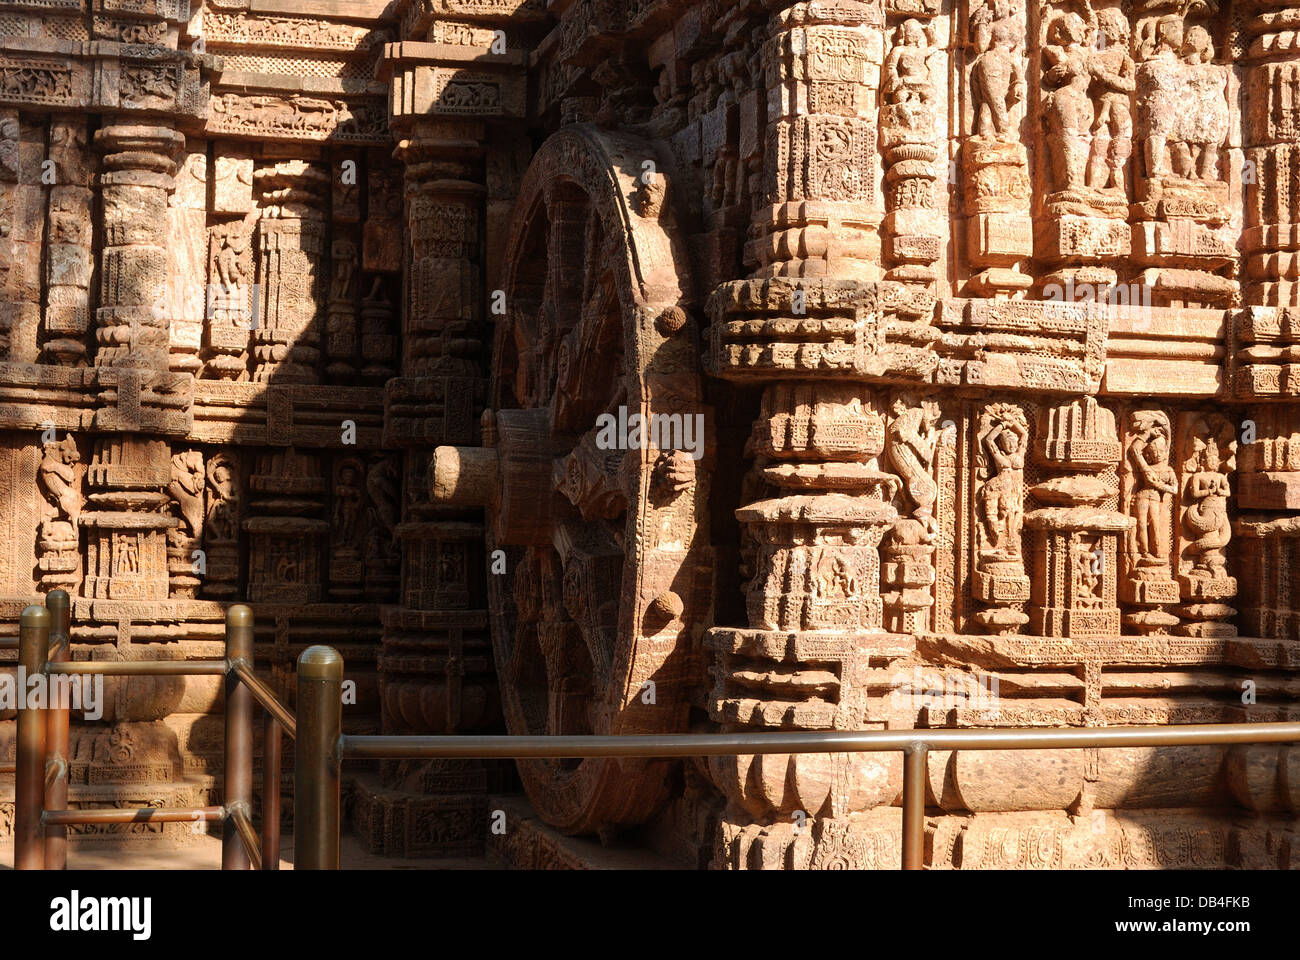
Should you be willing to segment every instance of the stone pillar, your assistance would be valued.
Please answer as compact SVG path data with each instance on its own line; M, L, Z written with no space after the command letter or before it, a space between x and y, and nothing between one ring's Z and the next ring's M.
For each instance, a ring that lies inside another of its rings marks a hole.
M768 93L765 160L762 190L746 258L760 276L783 276L879 279L880 247L878 229L884 209L878 187L877 98L883 54L883 13L879 0L847 0L831 5L799 3L774 10L770 37L761 53Z
M885 253L890 268L884 276L923 290L934 290L942 240L946 227L946 191L935 190L945 166L938 162L946 131L946 76L941 55L946 37L935 36L950 26L945 17L932 21L922 17L899 18L893 28L881 85L880 132L885 171L886 213L883 226L887 242Z
M833 5L797 4L774 10L762 56L767 88L764 172L745 257L756 279L722 284L710 299L712 374L764 387L762 410L749 443L756 460L746 484L748 502L737 511L749 571L747 628L715 627L706 638L716 665L709 715L726 730L799 729L860 729L886 719L865 688L868 658L890 662L911 642L885 633L886 602L892 622L929 606L931 532L920 503L910 503L916 528L892 535L885 566L889 589L882 595L881 542L900 515L892 503L902 484L876 464L886 449L886 424L874 393L863 384L877 370L884 329L877 280L881 279L879 227L885 210L879 183L877 109L885 16L879 2L846 2ZM893 800L896 758L845 755L715 758L710 773L728 800L714 863L732 868L805 867L847 858L856 866L884 865L892 838L889 810L870 811ZM921 144L915 165L904 163L934 93L901 60L910 50L891 58L889 130L883 139L895 178L924 180L936 153ZM888 231L901 278L927 288L927 267L939 246L922 239L933 227L916 195L899 186ZM930 39L908 27L906 47Z
M97 313L95 365L153 371L168 370L167 263L168 195L174 187L175 154L184 144L184 136L169 127L109 125L96 132L95 143L104 154L101 178L104 242L101 258L101 305Z
M480 513L432 506L429 501L428 453L437 445L477 445L486 395L484 344L487 335L486 300L494 280L485 276L485 259L499 257L504 238L485 245L487 176L484 157L489 118L496 123L495 136L504 136L524 114L523 51L515 30L542 13L526 5L479 5L451 2L440 7L399 0L402 42L390 46L380 77L391 80L390 122L405 169L403 210L385 212L382 217L402 216L406 224L399 374L385 384L384 447L403 451L402 460L382 459L371 467L372 495L388 489L386 523L400 550L400 592L397 603L382 607L383 647L380 664L384 730L399 733L438 733L479 729L499 721L484 584L484 529ZM424 764L384 764L379 785L366 785L358 799L357 825L373 849L398 854L481 851L489 766L480 762L437 761ZM367 588L388 589L395 559L379 550L367 558ZM368 330L381 324L394 297L376 288L362 309ZM384 363L381 332L362 343L372 365ZM446 818L466 829L430 832L433 818ZM505 35L505 52L496 47L498 27Z
M462 552L483 536L480 516L430 505L425 464L429 445L475 443L486 389L481 365L483 280L480 256L485 188L480 179L482 125L473 121L422 122L398 147L406 168L406 212L409 243L401 377L387 384L386 444L405 448L404 486L419 493L402 499L396 533L401 551L401 606L385 608L385 663L396 670L384 678L386 723L411 732L442 732L465 728L466 719L449 710L453 701L459 706L466 652L473 661L487 652L488 636L480 592L471 601L471 570L481 570L484 558ZM411 709L410 694L398 693L414 682L447 691L439 709ZM442 415L418 420L409 414L424 406ZM434 674L421 678L400 676L412 670Z
M868 692L868 663L887 664L908 653L913 641L885 632L885 613L902 622L931 603L934 482L926 486L936 433L930 406L918 407L915 427L931 455L901 479L876 466L892 440L901 445L914 437L890 437L874 396L862 383L871 368L878 314L871 283L779 279L730 283L716 290L708 306L712 321L711 367L714 375L746 383L765 383L762 411L748 444L756 459L743 494L749 501L737 511L747 572L748 627L714 627L706 637L715 665L709 715L726 730L864 729L889 721L880 699ZM720 758L710 761L711 776L728 799L715 864L740 869L822 865L846 856L853 866L885 866L897 850L891 811L877 808L892 801L901 769L897 758L847 754ZM889 589L882 595L881 541L890 532L885 567ZM910 488L905 520L890 502ZM895 422L913 419L895 410Z
M184 137L169 127L110 124L96 132L95 143L103 153L101 287L96 319L94 365L101 370L100 385L115 392L116 406L101 422L133 432L97 435L88 477L90 492L82 522L88 527L86 593L89 597L131 600L164 600L169 594L166 533L180 522L171 514L166 490L173 477L169 442L149 435L152 425L141 416L143 399L168 394L174 387L169 371L168 258L168 196L174 186L175 154L184 144Z
M1241 520L1235 526L1242 557L1241 604L1246 635L1286 640L1300 640L1300 591L1296 590L1296 572L1300 567L1300 518L1291 513L1275 519Z
M479 252L484 185L462 177L425 181L417 163L416 180L408 179L407 209L410 250L403 373L406 377L436 377L454 391L456 378L481 376L480 355L483 339L479 328L482 306L482 277Z
M1298 5L1256 2L1245 4L1251 15L1246 33L1251 38L1246 53L1235 60L1244 65L1243 141L1245 161L1241 172L1245 226L1241 245L1246 258L1245 301L1251 304L1275 307L1300 307L1300 287L1294 268L1300 245L1294 224L1300 223L1300 193L1295 186L1300 176L1300 132L1295 115L1300 66L1293 55L1291 21L1300 14Z
M395 309L386 293L383 278L376 277L368 294L363 301L361 309L361 351L364 364L361 371L362 380L368 384L383 384L396 375L395 363L397 352L397 339L395 331Z
M1235 354L1228 367L1233 373L1233 397L1244 404L1232 419L1238 428L1235 551L1241 596L1242 625L1247 635L1281 639L1300 638L1300 597L1293 588L1300 538L1300 368L1292 361L1300 341L1300 290L1295 267L1300 251L1300 189L1300 130L1295 117L1300 71L1292 47L1293 30L1287 26L1300 16L1300 6L1252 2L1245 6L1246 49L1233 52L1242 75L1244 163L1240 175L1245 222L1241 246L1244 259L1243 299L1248 306L1231 314Z
M16 362L33 363L37 358L37 341L42 292L42 249L46 226L46 192L42 179L47 151L46 134L43 125L34 124L14 109L0 109L0 358Z
M330 177L321 167L301 160L287 160L256 170L255 181L262 194L263 209L257 232L257 249L260 307L256 336L254 380L261 382L317 384L323 326L320 305L324 302L330 258L327 243L326 197L330 188Z
M91 188L91 161L85 117L59 116L52 120L50 142L56 180L50 190L49 209L49 244L46 260L46 305L41 347L43 361L54 364L79 365L86 361L85 339L90 327L90 290L93 268L93 194Z
M395 463L378 468L377 481L402 479L403 488L419 492L402 498L393 532L400 547L400 604L383 608L384 640L381 684L384 728L393 732L440 733L478 728L497 714L495 687L486 669L492 658L481 570L485 568L481 514L431 506L428 495L427 454L431 444L475 444L486 391L482 366L484 273L480 257L485 195L481 156L482 125L474 121L442 120L420 123L398 149L406 165L407 277L400 377L387 384L386 444L407 449L400 472ZM481 783L485 770L477 763L471 772L437 761L420 773L422 789L441 795L467 775ZM460 788L450 790L463 796L421 801L442 809L473 803ZM423 842L413 833L386 841L407 852L418 848ZM438 412L434 417L417 419L410 415L421 408Z

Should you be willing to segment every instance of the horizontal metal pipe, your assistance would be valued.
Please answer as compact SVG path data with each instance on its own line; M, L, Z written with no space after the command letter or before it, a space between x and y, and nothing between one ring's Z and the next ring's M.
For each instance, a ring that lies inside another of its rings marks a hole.
M0 763L0 774L12 774L16 772L16 764L12 763Z
M345 735L340 737L340 753L344 759L409 759L454 757L495 758L683 757L769 754L904 751L921 744L930 750L1062 749L1094 747L1127 747L1282 742L1300 741L1300 722L1201 724L1131 727L1050 729L927 729L852 732L816 731L764 734L745 733L609 736L503 736L481 735L427 736Z
M195 676L224 675L227 671L226 660L200 660L178 661L76 661L62 662L49 670L49 674L74 675L137 676Z
M176 822L219 822L225 818L224 807L200 807L194 808L87 809L74 809L45 812L42 818L43 825L86 825L119 824L147 822L161 823Z
M262 870L262 860L259 839L248 816L243 807L237 807L229 811L230 817L235 826L253 870Z
M14 650L18 649L18 638L15 636L4 636L0 638L0 650Z
M238 678L249 690L258 702L280 725L290 737L296 737L297 724L294 715L281 703L272 690L258 678L250 667L243 663L237 663L232 670Z

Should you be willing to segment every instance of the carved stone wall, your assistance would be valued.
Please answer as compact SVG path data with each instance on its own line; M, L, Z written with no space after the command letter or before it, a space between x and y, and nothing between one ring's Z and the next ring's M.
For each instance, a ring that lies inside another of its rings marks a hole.
M1284 165L1296 132L1283 134L1293 42L1277 9L1249 4L971 1L946 7L919 0L827 3L646 3L625 14L577 2L560 19L544 58L541 112L559 122L624 125L665 139L679 163L669 180L704 281L707 355L720 456L712 479L715 551L735 550L740 582L720 570L705 647L713 665L693 698L715 729L869 729L878 727L1100 725L1294 717L1289 550L1296 507L1289 353L1293 341ZM1020 866L1283 865L1293 861L1295 798L1271 788L1285 752L1206 749L932 756L929 864L935 867ZM693 802L717 821L712 862L717 867L893 866L898 853L899 764L865 757L714 758L708 772L726 803ZM1203 771L1204 787L1187 791L1178 766ZM648 71L652 105L628 90ZM1230 811L1244 807L1263 815L1248 828Z
M219 655L224 605L247 600L257 610L256 665L290 699L292 664L305 645L328 641L343 651L353 685L344 723L356 730L379 730L380 608L399 601L399 511L404 485L384 444L384 384L396 374L401 350L397 293L401 289L400 168L392 159L383 84L369 79L396 24L373 4L335 21L305 3L303 16L264 16L232 3L74 1L5 3L0 11L0 382L6 528L0 610L12 626L21 608L56 586L73 595L72 649L75 659L191 658ZM219 802L222 748L221 693L218 677L108 680L102 718L74 722L70 755L73 805L148 806ZM188 826L82 829L83 839L110 841L159 832L184 840ZM13 756L13 712L0 719L0 753Z
M287 696L293 657L312 641L339 645L358 690L347 728L395 732L636 732L1155 724L1295 718L1300 614L1292 583L1300 535L1300 124L1294 8L1261 0L428 0L332 2L13 0L0 4L0 491L0 614L9 621L41 591L72 591L76 657L201 656L216 652L223 604L246 599L258 611L258 660ZM931 754L926 853L930 867L1287 866L1297 862L1293 760L1283 747ZM721 758L686 764L525 763L521 778L539 815L573 833L629 831L674 857L720 868L894 867L899 854L901 758L867 754ZM217 683L116 681L104 719L74 729L74 803L168 802L212 792L221 749ZM514 786L509 766L448 762L359 768L349 790L351 821L377 852L473 852L483 848L487 791ZM13 719L0 715L0 752L12 751Z

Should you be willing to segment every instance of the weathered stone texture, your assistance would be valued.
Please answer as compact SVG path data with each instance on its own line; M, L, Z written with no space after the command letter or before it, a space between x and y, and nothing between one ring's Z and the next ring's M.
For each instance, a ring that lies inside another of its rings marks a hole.
M402 0L393 3L12 1L0 13L0 492L0 614L10 620L41 591L72 592L76 657L201 656L215 649L224 603L255 604L259 663L287 695L294 656L309 642L338 645L358 686L348 729L415 732L620 733L1162 724L1295 719L1300 622L1292 585L1300 535L1300 80L1295 55L1297 10L1261 0L962 0L947 6L925 0ZM1299 777L1286 747L932 754L926 859L935 868L1294 866ZM527 761L517 767L533 808L550 826L491 841L500 857L529 865L576 865L548 832L633 838L678 861L735 869L893 867L899 858L901 757L852 754L715 758L705 761ZM165 803L213 791L219 685L195 679L114 683L111 711L74 732L73 803ZM510 786L496 765L444 762L363 770L348 796L353 821L376 852L474 854L493 836L488 793ZM0 752L11 750L12 720L0 716Z

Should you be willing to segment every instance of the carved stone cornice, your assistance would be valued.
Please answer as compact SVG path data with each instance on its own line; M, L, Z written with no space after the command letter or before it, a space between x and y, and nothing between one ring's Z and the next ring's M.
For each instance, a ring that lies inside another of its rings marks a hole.
M132 16L158 18L174 23L187 23L191 16L191 0L92 0L91 6L96 13L120 14Z
M386 145L389 141L387 119L382 97L371 94L369 85L363 87L365 95L343 94L338 83L326 84L322 90L273 86L270 75L262 75L255 87L213 93L205 132L210 136L255 140L325 142L358 145Z
M1285 400L1295 402L1300 396L1300 310L1293 308L1249 307L1235 313L1232 328L1232 347L1229 360L1234 397L1243 400Z
M181 122L204 117L207 105L206 73L219 66L219 59L154 45L125 44L107 41L78 42L7 39L0 54L0 103L44 110L66 110L166 116ZM89 61L90 70L77 66Z
M477 22L486 21L521 23L531 23L544 20L548 14L546 0L398 0L392 11L401 24L400 35L404 38L424 40L434 21L440 19Z
M1300 392L1300 362L1292 374L1290 315L1272 308L1225 310L1027 300L899 299L899 284L774 279L726 283L715 291L706 308L714 322L708 330L711 373L722 378L748 382L796 379L845 380L1049 394L1072 393L1117 396L1149 396L1154 375L1165 394L1191 398L1288 398ZM1251 347L1224 348L1232 330Z
M390 117L394 123L424 116L522 119L527 112L526 95L525 57L522 51L509 50L499 55L477 48L445 44L405 41L387 45L378 76L391 82Z
M209 48L245 52L251 48L267 56L280 55L288 51L331 51L352 59L365 59L375 54L376 48L394 39L391 27L367 23L338 23L322 24L319 19L303 16L249 16L242 13L208 10L203 16L203 36Z

